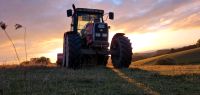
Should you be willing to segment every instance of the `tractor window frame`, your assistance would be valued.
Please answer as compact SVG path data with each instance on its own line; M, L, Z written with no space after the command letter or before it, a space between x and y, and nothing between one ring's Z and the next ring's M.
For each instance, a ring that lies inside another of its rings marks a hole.
M98 21L103 23L104 22L103 19L103 14L97 13L83 13L81 12L77 14L77 30L80 34L81 30L83 30L84 29L86 24L90 22L94 23L93 22L90 17L90 20L80 20L81 18L80 16L86 15L90 16L88 15L93 16L98 16L95 18L99 18L100 21ZM83 24L80 25L80 21L83 21ZM82 18L82 19L83 19L84 18ZM93 20L94 20L94 19L93 18Z

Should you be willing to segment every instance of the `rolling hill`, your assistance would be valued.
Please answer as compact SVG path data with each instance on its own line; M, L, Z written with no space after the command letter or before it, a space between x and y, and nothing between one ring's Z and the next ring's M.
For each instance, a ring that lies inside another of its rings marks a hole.
M142 60L137 61L133 62L133 65L193 65L200 64L200 48L194 48L196 49L192 49L179 52L169 54L165 54L160 56L153 57Z

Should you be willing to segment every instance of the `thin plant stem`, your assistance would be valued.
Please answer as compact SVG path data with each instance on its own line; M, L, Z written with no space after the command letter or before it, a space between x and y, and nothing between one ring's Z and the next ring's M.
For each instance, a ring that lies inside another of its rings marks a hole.
M6 30L4 30L4 34L5 33L7 37L10 41L14 49L17 59L20 65L20 59L15 46L11 38L8 34Z
M26 42L26 27L24 27L24 43L25 49L26 61L27 63L27 48L26 45L27 47Z

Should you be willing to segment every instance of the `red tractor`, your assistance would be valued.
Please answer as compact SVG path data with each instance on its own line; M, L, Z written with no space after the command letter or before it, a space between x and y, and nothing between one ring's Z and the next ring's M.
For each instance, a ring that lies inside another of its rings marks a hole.
M109 34L109 30L110 26L105 22L103 16L107 15L109 19L113 20L114 18L114 13L109 11L108 15L104 14L104 10L96 9L80 8L76 8L73 4L73 10L71 9L67 10L67 16L72 18L71 26L71 30L65 33L64 36L63 57L62 65L63 67L72 68L78 68L83 64L93 64L106 65L109 55L111 55L112 62L114 67L117 68L128 68L131 63L132 57L132 49L130 41L125 35L124 33L116 33L112 39L111 45L109 50L109 44L108 40Z

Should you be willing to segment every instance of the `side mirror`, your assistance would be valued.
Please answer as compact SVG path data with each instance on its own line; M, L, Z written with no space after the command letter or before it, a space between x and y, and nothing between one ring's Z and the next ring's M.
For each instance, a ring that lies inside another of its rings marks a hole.
M70 9L68 10L67 11L67 17L71 17L72 15L72 10Z
M109 19L114 20L114 13L113 12L109 12Z

